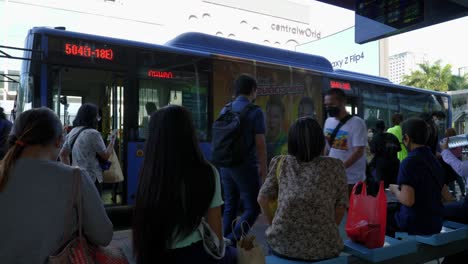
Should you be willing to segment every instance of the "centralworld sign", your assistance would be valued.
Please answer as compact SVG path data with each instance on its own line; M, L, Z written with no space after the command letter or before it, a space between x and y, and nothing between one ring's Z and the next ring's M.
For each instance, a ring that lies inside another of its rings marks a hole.
M321 31L317 30L318 29L313 29L306 27L293 26L282 24L277 24L273 23L272 25L271 23L271 28L273 31L284 32L300 36L304 36L309 38L313 38L320 39L321 37Z

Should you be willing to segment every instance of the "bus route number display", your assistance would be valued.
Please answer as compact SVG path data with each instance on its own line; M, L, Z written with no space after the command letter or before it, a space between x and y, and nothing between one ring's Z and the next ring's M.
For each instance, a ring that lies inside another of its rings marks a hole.
M65 43L64 47L64 51L66 55L72 56L76 56L101 59L111 61L114 59L114 53L112 48L93 48L89 46L84 45L80 45L68 43Z

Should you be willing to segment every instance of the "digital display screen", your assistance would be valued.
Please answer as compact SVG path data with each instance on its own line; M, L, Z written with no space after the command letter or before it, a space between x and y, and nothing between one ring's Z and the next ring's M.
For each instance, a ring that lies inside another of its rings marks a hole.
M440 0L355 0L355 42L361 44L402 33L426 27L454 19L460 18L468 15L468 6L461 0L452 0L448 1Z
M99 48L93 47L86 45L80 45L69 43L65 43L64 46L64 51L66 55L73 56L78 56L92 58L107 60L112 61L114 58L114 52L112 48Z
M357 6L356 10L356 14L366 17L370 19L392 27L398 29L400 29L424 21L424 0L405 0L401 1L395 0L359 0L355 2Z
M173 79L174 78L174 74L172 72L168 71L162 71L152 70L148 70L147 72L147 76L153 78L169 79Z
M129 62L128 49L118 45L109 44L105 42L100 42L87 39L72 38L66 37L48 36L48 46L46 59L48 63L74 65L97 65L109 67L113 67L118 70Z
M330 87L333 88L347 90L351 90L351 84L349 82L345 82L333 80L330 80Z

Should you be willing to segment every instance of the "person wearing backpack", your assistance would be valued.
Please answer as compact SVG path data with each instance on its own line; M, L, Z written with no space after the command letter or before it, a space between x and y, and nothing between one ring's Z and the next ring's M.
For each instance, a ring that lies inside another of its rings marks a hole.
M253 103L256 98L257 83L254 78L243 73L234 81L234 86L236 98L222 109L218 118L213 124L212 135L212 162L220 168L225 203L223 220L224 236L234 244L236 238L240 238L242 231L248 232L249 226L253 226L260 212L260 208L257 202L257 198L261 183L265 180L267 171L266 164L265 122L263 111ZM237 211L240 197L244 211L239 221L232 228L232 222L237 216Z

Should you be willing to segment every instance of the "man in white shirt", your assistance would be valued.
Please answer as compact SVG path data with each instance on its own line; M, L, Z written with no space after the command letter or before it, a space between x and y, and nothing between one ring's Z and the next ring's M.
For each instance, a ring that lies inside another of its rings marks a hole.
M326 153L330 156L342 160L346 169L348 188L350 194L355 183L365 179L366 171L366 159L365 150L367 142L367 129L364 120L356 116L351 116L346 110L346 97L344 92L339 89L332 89L325 94L324 103L328 117L324 126L324 133L327 140L327 146Z

